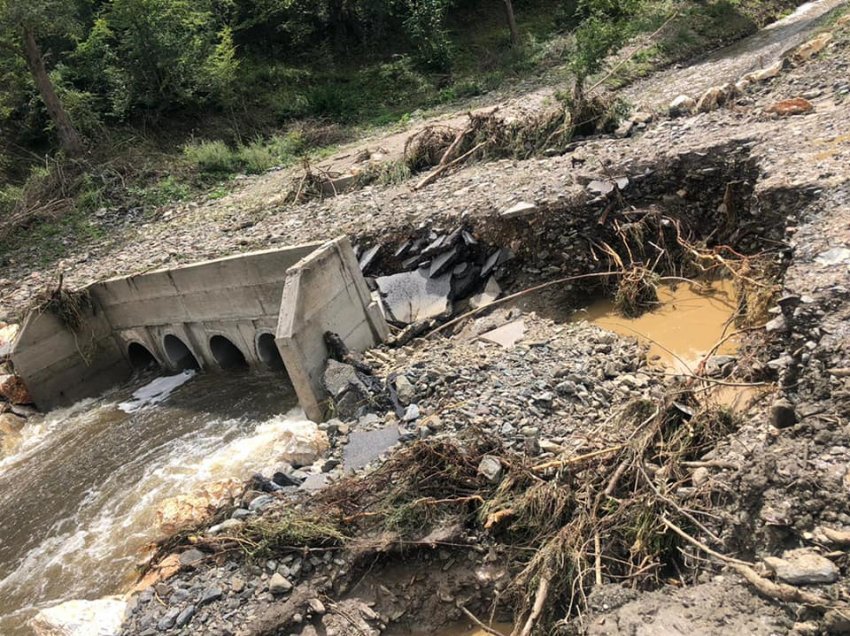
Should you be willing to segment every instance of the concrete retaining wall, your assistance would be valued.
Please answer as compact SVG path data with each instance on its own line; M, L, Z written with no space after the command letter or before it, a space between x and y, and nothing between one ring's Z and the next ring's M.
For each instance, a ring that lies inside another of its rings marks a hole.
M372 300L347 237L329 243L312 253L289 270L284 288L276 341L302 407L310 419L321 421L326 415L326 393L323 386L322 378L328 355L324 339L325 332L330 331L338 334L350 349L360 352L388 338L388 327L377 302Z
M23 378L36 405L43 410L73 403L83 398L98 394L110 387L129 378L132 370L121 345L106 317L93 297L94 306L86 311L81 328L75 332L64 326L51 311L31 312L24 322L11 357L15 373Z
M324 244L317 243L251 253L96 283L88 288L93 304L77 333L71 331L49 312L31 313L25 321L11 357L16 373L22 377L40 409L48 409L101 393L104 389L127 380L133 371L128 349L133 342L143 346L164 369L179 370L178 361L166 351L165 339L173 335L191 352L200 368L216 370L220 367L209 343L214 336L222 336L239 350L249 366L266 368L257 344L261 335L271 334L306 413L314 420L323 418L321 377L327 355L324 344L324 331L335 331L354 350L363 350L387 338L388 328L363 279L347 238Z
M303 245L264 251L223 258L178 268L151 272L136 276L111 279L92 286L92 290L121 340L126 343L137 342L150 351L163 367L176 369L175 362L168 357L163 344L165 336L169 334L176 336L189 348L202 368L217 369L218 365L209 345L210 338L215 335L224 336L240 350L251 366L262 366L256 347L256 334L261 331L274 334L280 309L281 296L287 269L321 246L321 242Z

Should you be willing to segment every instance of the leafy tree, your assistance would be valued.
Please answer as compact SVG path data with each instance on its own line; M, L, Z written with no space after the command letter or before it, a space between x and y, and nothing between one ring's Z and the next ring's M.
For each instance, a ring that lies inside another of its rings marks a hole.
M232 91L238 70L238 61L231 31L227 26L227 17L232 6L229 0L113 0L103 8L86 39L79 44L77 56L84 81L94 90L106 95L114 115L127 115L135 107L151 110L166 110L174 107L195 105L211 100L227 101L233 97Z
M445 25L446 14L451 5L451 0L402 0L401 8L405 16L403 22L407 35L416 49L418 59L426 66L440 70L448 68L451 62L451 45Z
M54 37L69 37L77 30L76 5L66 0L0 0L0 48L7 56L2 65L5 75L14 75L15 65L23 60L55 129L63 150L70 156L79 156L84 150L82 138L74 126L58 95L47 69L45 58L40 43L43 39Z

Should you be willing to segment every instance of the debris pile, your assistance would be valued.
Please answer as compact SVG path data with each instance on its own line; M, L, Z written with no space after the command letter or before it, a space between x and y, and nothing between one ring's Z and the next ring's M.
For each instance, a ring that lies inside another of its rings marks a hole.
M421 332L437 320L444 320L472 306L481 307L496 299L501 292L497 277L502 267L514 257L510 249L486 246L477 239L470 230L459 227L449 232L423 228L418 237L406 239L395 245L378 243L365 250L359 250L360 266L373 290L380 294L389 321L401 328L416 324L412 330ZM394 272L386 275L369 276L380 270Z

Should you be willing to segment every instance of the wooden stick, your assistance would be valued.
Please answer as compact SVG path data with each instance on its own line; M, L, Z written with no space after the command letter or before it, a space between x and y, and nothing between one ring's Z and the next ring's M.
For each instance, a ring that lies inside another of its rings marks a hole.
M769 581L755 572L749 563L718 553L688 534L667 519L662 517L661 521L671 530L690 543L710 555L726 563L756 589L759 593L768 598L785 602L801 603L816 608L832 608L837 605L830 600L786 584Z
M727 556L715 551L685 532L680 528L665 517L660 518L662 523L679 536L708 554L728 564L739 565L747 567L752 567L750 563Z
M698 468L702 467L709 468L716 468L737 470L740 469L740 465L734 462L722 460L711 460L707 461L681 461L679 465L690 468Z
M598 272L567 277L554 280L515 293L496 300L489 304L465 313L451 320L436 328L423 337L428 338L462 321L483 311L491 309L496 306L555 285L582 279L620 275L620 272Z
M546 575L541 577L538 587L533 607L524 625L521 629L517 626L510 636L530 636L534 627L536 621L542 613L549 590L551 577Z
M731 567L750 583L759 593L768 598L791 603L798 603L817 608L834 608L837 604L818 595L810 593L787 584L770 581L759 575L751 567L731 563Z
M595 562L595 580L597 586L601 586L603 582L601 567L601 542L598 530L594 534Z
M440 161L438 165L442 166L446 164L452 154L456 149L469 131L468 126L467 128L460 130L453 141L445 152Z
M504 634L481 621L464 606L460 606L461 611L477 626L484 631L493 636L505 636Z
M478 144L470 150L451 162L440 166L429 174L412 188L414 191L422 188L436 180L440 175L455 165L469 157L482 147L488 144L490 141L485 141Z
M567 459L557 459L542 463L532 467L532 471L540 471L555 467L563 467L571 464L580 463L581 461L621 450L625 445L620 445L592 452Z

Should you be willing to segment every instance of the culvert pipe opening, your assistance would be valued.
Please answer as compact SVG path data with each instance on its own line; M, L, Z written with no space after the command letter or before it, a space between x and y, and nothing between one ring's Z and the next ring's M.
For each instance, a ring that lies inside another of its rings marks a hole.
M262 333L257 340L257 352L260 359L269 370L276 371L285 371L285 366L275 341L274 335L270 333Z
M232 342L223 336L216 335L210 338L209 346L213 356L219 366L224 370L235 370L248 368L248 364L244 355Z
M151 352L143 345L136 342L131 342L128 347L128 357L132 368L137 371L143 371L160 367L159 363Z
M196 358L186 344L179 338L171 334L167 334L164 339L163 342L166 355L171 363L176 369L181 371L190 369L199 370L200 366Z

